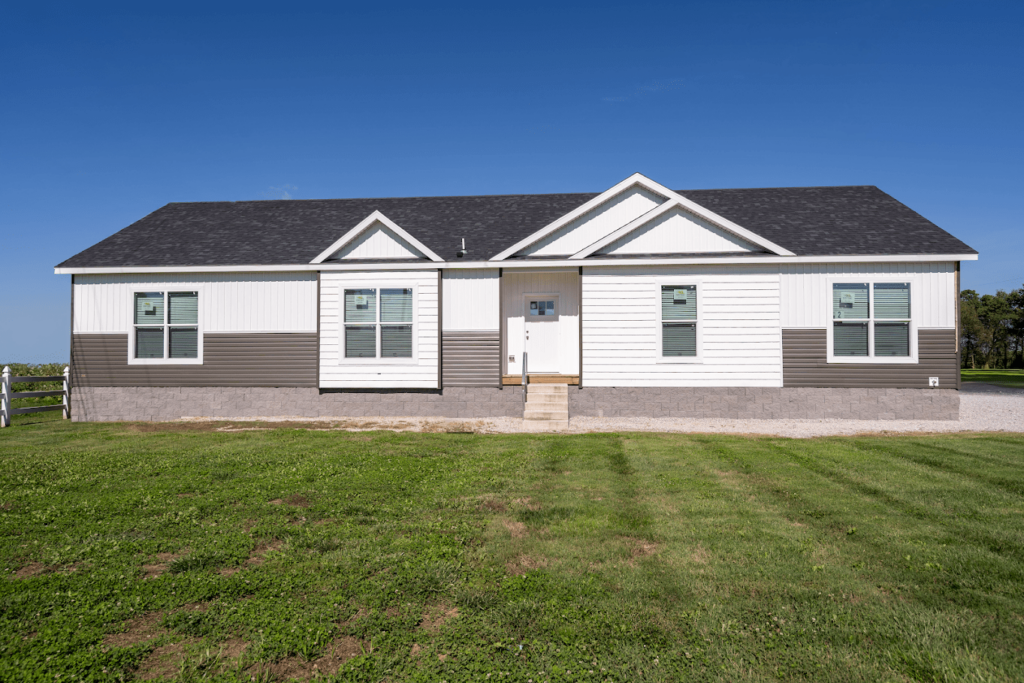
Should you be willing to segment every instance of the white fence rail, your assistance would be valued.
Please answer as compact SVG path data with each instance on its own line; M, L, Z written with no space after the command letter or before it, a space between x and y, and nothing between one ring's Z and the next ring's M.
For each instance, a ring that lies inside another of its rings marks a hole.
M0 380L0 427L9 427L13 415L59 410L63 411L63 419L70 419L69 391L70 385L70 372L69 367L65 367L63 375L57 376L13 376L9 367L4 367ZM13 400L21 398L39 398L53 396L62 396L62 404L17 408L13 408ZM18 383L42 383L45 382L63 382L63 388L59 390L39 391L28 391L16 392L12 391L12 385Z

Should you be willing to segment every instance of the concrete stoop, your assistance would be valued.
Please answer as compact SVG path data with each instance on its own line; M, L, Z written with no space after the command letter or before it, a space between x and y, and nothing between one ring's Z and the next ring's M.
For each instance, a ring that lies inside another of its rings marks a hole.
M563 384L530 384L527 388L527 396L524 413L524 426L530 431L550 431L567 430L569 425L568 402L568 386Z

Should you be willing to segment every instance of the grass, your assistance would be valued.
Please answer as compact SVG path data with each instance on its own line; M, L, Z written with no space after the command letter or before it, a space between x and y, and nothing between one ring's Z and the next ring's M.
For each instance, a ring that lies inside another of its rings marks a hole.
M712 435L494 435L324 431L176 425L84 424L40 420L0 431L0 571L0 680L125 680L162 675L186 681L305 680L322 673L344 681L1024 681L1024 436L1011 434L841 438L798 440Z
M1006 387L1017 387L1024 388L1024 370L1005 369L1003 370L969 370L965 369L961 371L961 378L963 382L983 382Z

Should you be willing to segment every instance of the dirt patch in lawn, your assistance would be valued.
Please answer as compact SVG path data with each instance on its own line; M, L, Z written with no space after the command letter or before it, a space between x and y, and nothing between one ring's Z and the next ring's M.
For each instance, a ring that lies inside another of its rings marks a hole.
M273 680L295 680L304 681L326 677L334 676L344 662L365 652L367 646L361 641L351 636L344 636L336 639L325 648L323 655L314 660L307 660L297 656L288 657L274 663L257 665L255 673L260 674L269 673Z
M249 644L240 638L232 638L225 641L218 646L219 653L222 658L234 660L240 658Z
M636 538L627 536L622 538L629 550L631 558L635 559L652 556L658 552L659 548L658 544L645 539Z
M506 571L512 575L522 575L530 571L546 567L548 564L547 558L536 558L525 555L520 556L506 563Z
M485 510L493 512L506 512L506 505L502 501L494 500L486 500L481 503L479 507L482 511Z
M501 520L502 525L507 529L513 538L522 538L526 536L526 525L520 522L514 521L506 518Z
M254 550L250 553L250 557L246 560L246 564L257 566L263 564L265 555L271 552L279 549L283 546L283 542L277 539L267 542L259 543Z
M148 579L156 578L166 572L172 562L188 554L189 549L185 548L181 553L157 553L154 557L158 562L144 565L141 567L145 571L143 578Z
M438 632L446 622L459 616L459 611L457 607L453 607L445 603L440 603L433 605L427 605L423 614L419 627L424 630L433 633Z
M104 636L103 645L111 647L128 647L150 641L166 633L166 630L159 626L163 612L157 611L142 615L127 622L125 631L117 633L109 633Z
M40 563L32 563L17 570L12 576L16 579L24 579L39 575L50 571L50 568Z
M294 494L287 497L284 502L292 506L304 508L308 508L310 505L309 501L303 496L298 494Z
M185 655L185 646L195 641L191 639L184 641L163 645L153 650L138 669L137 676L138 680L152 680L171 677L178 673Z

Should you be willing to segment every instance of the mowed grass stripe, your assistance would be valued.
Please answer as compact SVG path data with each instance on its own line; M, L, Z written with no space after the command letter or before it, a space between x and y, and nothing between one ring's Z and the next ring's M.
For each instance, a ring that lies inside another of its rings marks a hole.
M808 680L1020 680L1024 629L1021 558L991 546L1019 540L1022 436L867 437L808 440L667 434L509 435L362 433L236 425L224 433L209 425L75 425L51 422L0 432L0 565L11 577L0 584L0 679L39 680L156 676L187 680L302 680L322 671L345 681Z

